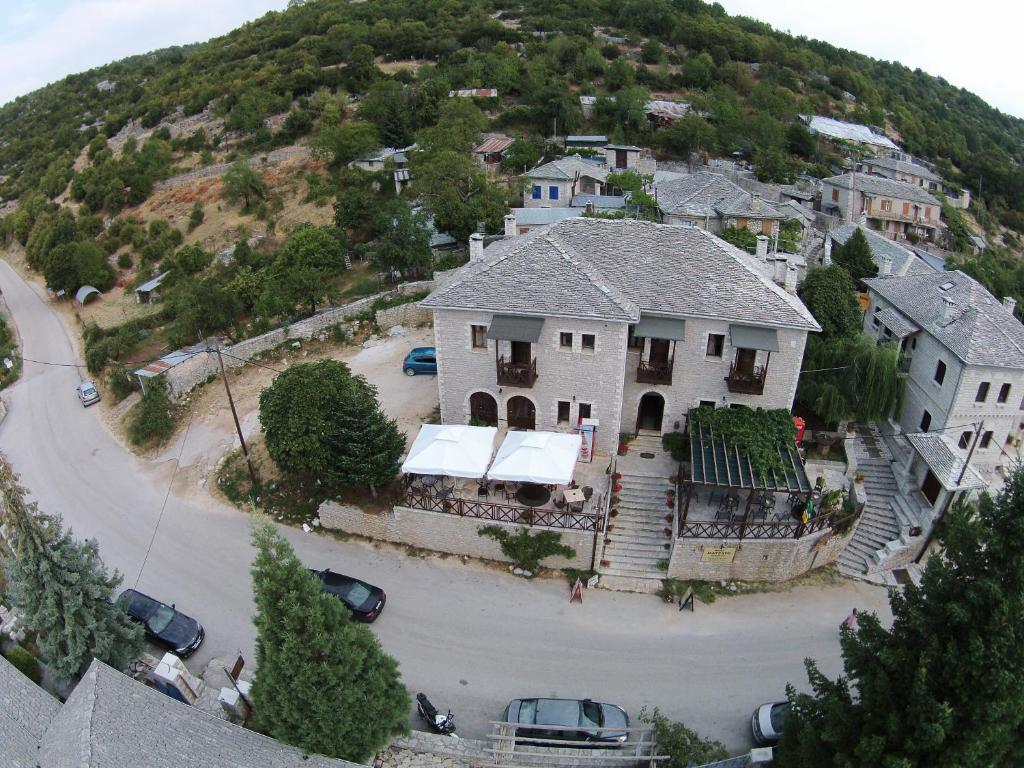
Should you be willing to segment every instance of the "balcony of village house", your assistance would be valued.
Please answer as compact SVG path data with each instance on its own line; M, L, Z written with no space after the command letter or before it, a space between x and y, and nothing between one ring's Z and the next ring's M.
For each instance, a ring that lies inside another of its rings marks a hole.
M495 341L496 383L500 386L532 388L538 377L537 360L534 354L534 346L538 341L543 323L543 318L513 316L509 315L494 315L486 335L487 339Z
M729 373L725 378L728 390L734 393L759 395L763 394L771 353L779 351L777 333L775 329L751 326L730 325L730 338L735 351L734 359L730 365ZM764 362L759 364L760 353L764 353L762 358Z
M633 341L638 344L642 343L636 374L637 383L660 385L671 385L673 373L676 343L684 339L685 321L678 318L666 318L643 315L631 332Z

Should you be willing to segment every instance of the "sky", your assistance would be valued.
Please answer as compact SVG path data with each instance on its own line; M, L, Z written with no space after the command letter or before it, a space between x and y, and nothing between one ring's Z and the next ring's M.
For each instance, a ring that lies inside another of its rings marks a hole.
M972 91L1005 112L1024 118L1024 78L1017 77L1017 60L1024 23L1024 4L1009 0L956 0L904 0L896 4L833 3L817 0L719 0L729 13L757 17L779 29L820 39L882 59L898 60L910 67L922 69ZM0 0L0 104L68 75L135 54L171 45L203 41L232 29L269 11L284 9L288 0Z
M1001 111L1024 118L1024 79L1017 77L1024 24L1024 4L1014 0L903 0L889 3L827 2L819 0L718 0L730 15L744 15L764 21L779 30L818 39L880 59L899 61L912 69L919 68L975 93Z

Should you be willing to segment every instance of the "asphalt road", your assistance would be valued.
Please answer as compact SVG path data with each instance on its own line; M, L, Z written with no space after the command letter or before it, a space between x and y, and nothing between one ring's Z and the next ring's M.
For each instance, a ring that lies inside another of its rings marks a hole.
M653 597L589 590L583 605L567 603L568 589L560 580L527 581L459 558L413 558L387 546L340 542L328 537L284 529L305 564L352 573L384 588L390 597L384 614L372 627L386 650L399 660L404 680L413 691L424 690L439 708L452 707L462 736L482 737L510 699L525 696L589 697L623 705L635 716L643 705L653 706L737 751L749 747L749 715L758 704L781 697L787 681L806 686L802 659L813 656L830 676L840 671L837 627L853 606L888 613L884 590L860 583L798 588L787 592L731 597L683 614ZM82 409L74 391L85 369L25 363L22 380L4 394L11 411L0 427L0 445L43 510L60 514L78 537L97 537L105 563L122 571L126 584L177 606L206 625L206 641L188 665L200 671L209 658L239 650L251 660L254 640L249 573L248 516L211 499L195 507L173 483L176 460L149 463L132 456L104 427L94 409ZM25 358L55 363L75 363L74 348L61 323L38 292L0 260L0 287L23 337Z

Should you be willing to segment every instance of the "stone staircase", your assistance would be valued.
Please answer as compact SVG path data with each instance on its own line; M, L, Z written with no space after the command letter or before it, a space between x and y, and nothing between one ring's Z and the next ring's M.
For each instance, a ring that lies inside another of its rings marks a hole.
M608 587L648 592L657 591L665 574L658 564L669 559L670 551L664 546L672 541L664 533L664 529L672 525L664 519L671 511L666 505L666 490L671 487L670 476L675 472L674 465L662 448L660 436L641 434L629 444L629 455L617 459L617 470L622 476L618 482L622 486L618 494L617 515L609 520L611 530L607 531L602 560L610 563L600 568L602 584ZM655 454L653 459L645 459L640 454Z

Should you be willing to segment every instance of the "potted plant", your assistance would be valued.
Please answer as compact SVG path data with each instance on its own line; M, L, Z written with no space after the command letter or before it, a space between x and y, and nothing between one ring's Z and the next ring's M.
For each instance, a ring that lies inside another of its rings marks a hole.
M674 507L675 503L675 498L671 496L666 499L666 507L670 508L670 509Z
M623 475L619 472L613 472L612 477L613 481L617 481L621 480L622 476Z
M605 567L606 568L611 566L611 562L610 560L602 559L601 562L601 567Z
M857 470L854 479L857 484L863 483L864 479L863 473L859 470Z
M667 527L663 529L664 535L670 537L672 534L672 529L669 527Z
M618 510L616 509L611 509L608 516L613 518L617 516L618 514Z
M613 493L617 493L621 491L623 489L622 488L621 484L615 483L612 488Z
M673 515L666 515L663 520L667 523L671 523L673 519Z
M628 454L628 445L625 443L620 443L618 447L618 455L622 456Z

